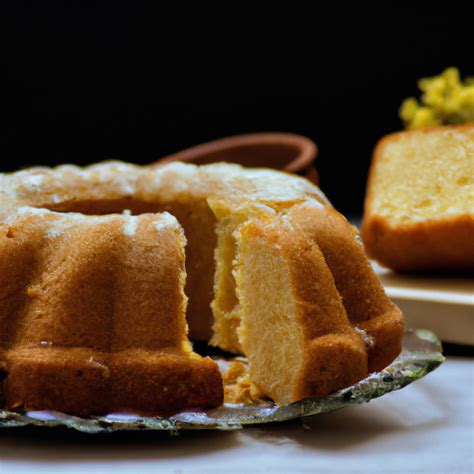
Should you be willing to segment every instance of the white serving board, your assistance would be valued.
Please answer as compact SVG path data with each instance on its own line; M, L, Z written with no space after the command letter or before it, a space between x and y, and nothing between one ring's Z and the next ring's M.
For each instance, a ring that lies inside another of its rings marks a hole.
M455 344L474 345L474 278L467 276L456 276L414 275L400 274L381 267L375 263L372 263L387 293L405 314L406 328L426 328L435 332L442 341Z

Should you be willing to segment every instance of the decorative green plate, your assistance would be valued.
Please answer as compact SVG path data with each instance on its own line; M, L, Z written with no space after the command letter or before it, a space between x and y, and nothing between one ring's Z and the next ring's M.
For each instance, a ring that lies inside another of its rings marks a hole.
M438 367L444 360L441 350L441 344L435 334L427 330L420 329L405 334L403 341L403 351L393 363L381 372L371 374L363 380L324 398L313 398L287 405L279 406L271 402L266 402L256 405L232 405L228 404L216 409L204 411L186 411L168 418L146 417L120 413L97 417L81 418L53 411L30 411L23 413L0 410L0 427L17 427L31 425L50 427L59 426L67 427L89 433L110 432L120 430L167 430L172 432L187 429L213 429L228 430L239 429L246 425L267 423L288 420L333 411L351 405L364 403L395 390L400 389L421 378Z

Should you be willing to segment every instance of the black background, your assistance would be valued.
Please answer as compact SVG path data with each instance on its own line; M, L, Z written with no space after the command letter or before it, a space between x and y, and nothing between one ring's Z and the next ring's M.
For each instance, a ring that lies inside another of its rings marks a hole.
M401 128L397 109L404 98L417 93L416 78L437 74L450 65L459 66L463 75L474 75L474 34L466 4L454 3L439 9L433 1L427 9L391 7L349 11L342 1L330 13L282 9L275 4L262 14L243 4L230 5L227 11L214 9L211 15L193 11L185 3L177 4L181 12L174 16L144 8L140 3L117 4L65 2L61 4L10 2L9 8L1 7L0 24L1 37L0 155L2 172L31 165L69 162L84 164L112 158L145 164L182 148L227 135L259 131L285 131L304 134L315 140L320 148L317 164L323 189L341 211L354 216L361 213L367 171L373 147L382 135Z

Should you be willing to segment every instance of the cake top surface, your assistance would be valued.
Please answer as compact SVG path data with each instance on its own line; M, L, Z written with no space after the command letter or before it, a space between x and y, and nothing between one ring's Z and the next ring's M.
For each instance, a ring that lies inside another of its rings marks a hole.
M305 179L295 175L268 169L246 168L234 164L220 163L200 166L178 162L152 167L141 166L120 162L111 161L88 166L83 168L73 165L62 165L55 168L36 167L14 173L0 175L0 194L4 197L3 201L16 207L25 206L53 209L59 209L61 203L84 201L134 199L146 202L164 202L176 200L185 200L190 197L229 203L235 206L242 202L252 202L264 205L286 205L302 201L310 197L328 205L326 197L317 187Z
M66 232L78 226L94 226L114 222L120 224L124 235L130 237L135 237L139 223L146 220L154 226L158 232L168 229L179 232L184 235L181 227L176 218L168 212L164 212L155 214L143 214L139 216L135 216L131 215L130 211L126 210L119 214L95 215L86 215L74 212L69 212L65 213L52 211L44 208L37 208L29 206L20 206L8 215L4 222L8 225L20 222L24 220L28 221L40 219L44 226L48 229L47 233L48 237L53 238L60 236Z

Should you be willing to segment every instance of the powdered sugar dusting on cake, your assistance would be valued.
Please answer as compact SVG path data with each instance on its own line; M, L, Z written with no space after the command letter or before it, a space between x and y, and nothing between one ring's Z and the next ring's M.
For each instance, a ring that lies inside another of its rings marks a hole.
M13 224L19 217L34 216L42 217L46 215L54 215L53 212L43 208L36 208L28 206L22 206L17 208L15 213L9 215L6 220L6 224Z
M69 174L69 175L86 180L91 176L87 168L82 168L78 166L70 164L64 164L66 165L61 165L53 169L48 170L52 176L65 177Z
M113 183L114 185L121 194L128 196L134 194L136 189L136 180L142 170L143 169L135 165L121 162L110 161L93 165L86 168L90 174L90 178L95 181L104 184Z
M43 216L47 214L52 214L52 211L42 208L36 208L28 206L22 206L17 209L17 215L23 216L24 215L34 215Z
M35 168L15 173L1 184L2 192L15 199L19 198L42 205L46 202L57 203L81 198L88 199L94 199L102 193L108 196L129 197L135 194L138 180L144 168L131 164L116 162L105 162L83 168L72 164L61 165L54 168ZM44 191L43 197L46 201L38 199Z
M53 227L49 229L47 233L49 237L54 238L60 236L62 233L61 229L60 229L56 227Z
M166 164L157 166L157 167L148 171L148 175L151 179L143 183L147 192L157 196L163 192L175 194L188 193L192 187L198 185L199 181L199 169L196 165L192 164L176 162Z
M167 212L162 212L164 213L159 214L159 219L155 221L155 223L154 224L157 230L161 231L167 228L173 227L176 228L180 228L180 226L177 220L174 216Z
M138 217L134 216L127 216L123 228L125 235L130 236L135 236L138 224Z
M305 199L312 195L320 195L319 189L309 181L299 176L274 170L259 168L246 168L238 166L231 168L224 167L225 173L221 175L221 169L216 165L206 165L206 173L211 176L215 175L223 184L222 191L224 195L228 196L234 194L238 196L242 199L257 202L281 204L290 203Z
M133 195L135 191L135 186L128 182L123 182L122 184L121 182L120 191L125 195Z
M292 230L294 230L294 226L293 226L291 221L290 220L288 215L282 215L282 221L284 225L288 228Z
M38 174L32 174L34 175L26 176L23 181L23 182L25 186L30 187L36 190L40 189L41 186L43 182L43 176Z
M304 204L310 206L318 208L323 208L326 206L315 198L308 198Z
M16 214L12 214L9 218L7 223L13 223L18 217L31 216L38 216L42 217L47 216L55 217L53 221L57 231L52 228L47 233L52 237L59 235L59 230L65 230L77 224L91 225L116 221L123 221L123 231L126 236L135 236L140 216L132 216L130 210L124 210L122 214L113 214L101 216L91 216L78 213L61 213L42 208L37 208L26 206L22 206L17 209ZM157 214L154 224L157 230L161 231L168 228L182 229L176 218L168 212Z
M275 209L274 209L267 205L258 202L254 204L255 208L257 208L267 213L275 215L276 213Z

